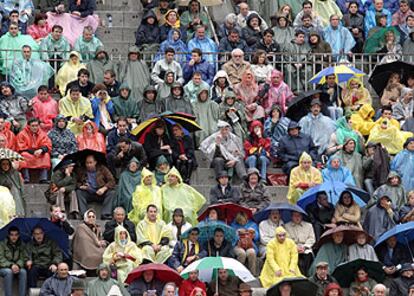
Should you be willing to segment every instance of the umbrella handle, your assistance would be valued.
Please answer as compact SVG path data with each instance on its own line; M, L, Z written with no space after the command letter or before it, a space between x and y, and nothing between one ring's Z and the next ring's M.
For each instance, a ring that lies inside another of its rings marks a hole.
M405 238L408 250L409 250L412 261L413 263L414 261L414 259L412 251L410 247L410 246L407 236L404 236Z
M218 294L219 293L218 290L219 283L218 282L218 269L216 272L216 293Z

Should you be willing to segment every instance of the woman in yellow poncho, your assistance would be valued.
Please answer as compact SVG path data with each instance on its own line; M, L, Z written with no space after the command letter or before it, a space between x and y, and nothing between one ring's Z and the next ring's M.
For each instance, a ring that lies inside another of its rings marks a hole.
M13 196L8 188L3 186L0 186L0 205L1 203L0 212L0 228L9 223L14 216L16 216L16 209L15 202Z
M347 83L347 87L343 91L342 95L342 99L346 109L354 110L358 110L362 105L367 104L371 104L372 100L371 96L369 92L363 85L362 81L358 78L351 78Z
M103 257L103 262L109 265L114 264L117 269L117 278L120 283L124 282L129 272L142 263L142 255L141 251L133 241L131 241L130 236L127 230L121 225L120 225L115 228L115 235L114 240L105 250Z
M299 166L295 167L291 172L290 177L289 188L287 197L290 203L295 204L302 194L308 189L322 183L322 175L320 171L314 167L312 167L312 159L310 155L305 152L303 152L299 160Z
M164 219L167 223L171 221L173 213L176 208L180 208L182 209L187 220L190 224L195 225L197 224L197 213L205 203L206 201L205 197L192 187L184 183L183 183L181 175L174 166L167 174L165 178L166 185L165 183L161 188L163 199Z
M64 96L66 91L67 84L72 81L77 79L78 77L78 71L81 69L86 69L86 65L81 63L80 62L80 55L79 53L75 51L71 51L69 55L69 60L65 62L58 72L55 79L55 83L58 87L61 95Z
M389 154L394 155L401 151L405 142L408 138L413 136L413 133L409 132L405 132L398 129L398 128L391 124L389 120L384 117L380 123L381 124L376 124L371 131L367 142L376 143L381 143L387 150Z
M369 136L370 133L372 129L375 125L375 123L372 118L373 118L375 114L375 110L373 108L370 104L365 104L356 112L351 115L352 129L361 133L361 135L365 136Z
M154 174L144 167L141 173L141 185L137 186L132 196L132 205L133 209L128 215L129 219L137 225L145 216L148 205L152 204L156 206L158 210L158 217L163 217L162 202L162 196L160 187L156 185L156 180Z
M266 247L266 259L260 276L260 280L264 288L269 288L283 279L289 277L301 277L303 276L300 271L298 265L298 254L297 247L294 241L288 237L287 231L281 226L276 228L275 237L270 240Z

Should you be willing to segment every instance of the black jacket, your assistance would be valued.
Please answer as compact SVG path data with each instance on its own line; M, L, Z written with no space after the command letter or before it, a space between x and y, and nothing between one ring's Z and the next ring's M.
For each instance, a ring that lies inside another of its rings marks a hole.
M140 143L136 142L131 142L131 145L129 151L125 153L123 158L119 158L118 155L119 154L121 150L119 146L117 145L115 149L112 152L111 158L112 156L114 166L123 170L127 168L132 158L135 157L140 163L140 167L142 167L146 166L147 162L147 157L145 151L143 147Z
M156 16L153 10L149 10L143 17L141 24L138 29L136 33L136 40L135 44L139 47L145 44L159 44L160 42L160 28L159 28ZM147 19L151 17L153 17L155 20L154 24L151 25L147 23Z
M298 162L300 157L303 152L307 152L311 156L314 161L317 159L318 155L317 148L308 134L300 133L297 137L293 137L289 135L286 135L281 138L279 142L279 149L278 153L281 158L283 162L287 162L291 161Z
M184 135L182 142L184 147L185 155L194 162L192 164L196 164L194 142L190 135ZM173 161L176 162L179 157L180 153L180 147L179 142L174 136L171 140L171 145Z
M159 137L153 132L149 132L151 133L148 133L145 139L144 146L145 151L149 160L149 162L152 162L156 160L159 156L164 155L169 157L171 155L169 155L167 150L161 150L160 147ZM162 137L163 146L164 145L171 145L171 141L170 140L166 134L165 133Z
M226 186L224 194L223 193L221 189L221 185L219 184L211 188L210 192L210 196L209 200L211 205L219 203L223 203L228 202L238 203L240 199L240 193L238 189L233 187L229 184Z
M118 225L116 221L115 220L111 220L107 222L106 222L104 231L103 236L104 239L110 243L114 241L115 229ZM126 219L123 223L123 226L128 232L132 241L136 242L136 236L135 225L130 221Z
M207 256L212 257L227 257L234 258L235 256L234 252L233 251L233 247L231 243L224 239L223 243L220 248L216 248L214 244L214 239L210 239L206 245L204 249L207 251Z
M77 1L75 0L68 0L68 7L70 12L72 12L77 11L81 13L81 17L86 17L93 14L96 9L96 0L82 0L79 6L76 5Z
M414 283L414 277L408 278L400 276L392 281L390 285L389 296L399 296L408 295L408 291L410 286Z

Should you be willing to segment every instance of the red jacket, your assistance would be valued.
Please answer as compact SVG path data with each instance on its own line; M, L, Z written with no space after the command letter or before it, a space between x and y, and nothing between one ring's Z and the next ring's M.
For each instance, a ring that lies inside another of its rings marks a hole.
M203 289L204 292L206 292L206 287L204 283L199 280L198 280L194 282L187 279L182 282L180 287L179 290L179 296L190 296L194 288L198 287L202 289Z
M250 134L248 138L244 141L245 158L249 157L250 155L254 155L261 154L263 149L266 151L266 155L269 156L270 149L271 145L271 141L270 138L264 138L263 131L263 126L261 122L256 120L251 123L250 128ZM260 127L262 132L262 136L263 137L259 138L254 133L254 129L256 126Z

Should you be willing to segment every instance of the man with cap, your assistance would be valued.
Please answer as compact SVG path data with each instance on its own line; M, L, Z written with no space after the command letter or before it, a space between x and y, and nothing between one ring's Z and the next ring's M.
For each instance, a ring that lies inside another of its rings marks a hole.
M401 268L400 271L400 276L396 278L392 281L390 285L389 296L397 296L408 295L408 293L410 286L414 284L414 271L413 264L411 263L404 263Z
M295 167L299 165L299 159L303 152L305 152L309 154L313 160L317 159L318 154L318 150L313 141L311 137L307 134L301 132L301 128L296 121L291 121L288 126L288 134L282 137L279 142L279 149L278 153L280 157L284 164L283 166L283 170L286 174L290 174L290 171Z
M323 296L326 288L330 283L337 283L336 279L329 275L329 266L328 262L322 261L321 261L316 264L316 269L315 274L309 277L309 281L312 282L318 286L318 288L317 292L315 296Z
M182 270L193 262L201 258L206 257L207 253L200 244L198 240L200 231L198 227L193 227L189 232L188 238L183 239L177 242L173 250L172 256L169 258L168 263L169 266L177 270L178 273L181 273Z
M253 291L252 290L249 284L245 283L241 283L239 287L239 295L242 296L251 296Z
M318 148L318 154L320 155L324 152L327 147L330 140L331 134L335 132L336 128L335 122L330 118L326 116L321 113L322 107L322 102L318 99L313 99L311 102L310 112L304 117L299 121L299 125L303 133L310 135L313 142Z
M84 281L80 279L76 280L72 283L71 293L70 296L81 296L85 295L85 290L86 290Z
M224 170L218 174L217 179L216 179L218 184L210 189L210 204L213 205L219 203L224 203L228 202L237 203L240 199L240 193L238 189L231 186L229 182L229 177L228 172Z
M129 295L128 291L124 288L123 284L120 283L114 279L111 278L111 270L109 265L103 263L98 266L97 273L97 277L88 283L87 294L89 296L113 295L121 295L125 296ZM118 294L115 294L115 290L119 292Z

